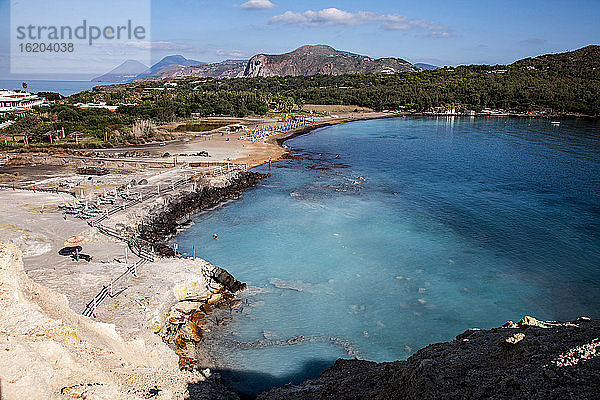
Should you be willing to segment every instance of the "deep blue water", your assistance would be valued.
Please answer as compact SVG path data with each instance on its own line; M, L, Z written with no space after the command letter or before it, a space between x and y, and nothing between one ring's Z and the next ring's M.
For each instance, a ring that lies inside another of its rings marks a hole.
M27 82L28 86L28 92L35 93L42 91L45 92L56 92L61 94L67 96L86 90L90 90L95 86L97 86L102 83L86 81L66 81L44 80L0 80L0 89L6 89L11 90L22 89L22 82Z
M548 120L464 118L403 118L358 122L322 129L285 143L300 157L274 164L269 178L242 198L196 218L196 224L175 240L189 255L194 244L198 255L227 269L250 287L241 297L248 302L221 332L221 348L212 350L231 385L249 394L318 375L339 357L357 357L377 361L403 359L430 343L449 340L470 327L491 328L527 314L542 319L573 319L583 315L600 317L600 125L596 122L570 120L553 127ZM294 345L281 345L281 341L300 336L307 338ZM212 233L218 233L220 240L212 240Z

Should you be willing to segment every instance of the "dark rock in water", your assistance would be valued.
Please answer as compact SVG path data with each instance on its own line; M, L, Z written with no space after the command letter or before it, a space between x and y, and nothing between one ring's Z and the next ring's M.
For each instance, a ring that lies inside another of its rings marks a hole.
M176 233L182 224L191 223L189 216L196 212L212 208L227 200L240 197L246 188L253 186L267 175L248 172L244 172L223 187L209 187L201 186L197 191L187 192L177 196L169 197L167 205L156 209L145 219L136 232L130 230L130 234L133 238L131 246L138 249L145 249L152 248L154 252L164 257L173 257L178 255L165 241ZM223 268L213 267L211 274L211 280L223 286L216 292L211 294L208 298L195 301L182 301L172 307L170 312L166 319L166 323L159 333L166 342L173 345L179 358L179 367L183 370L193 370L201 367L196 356L196 344L202 340L203 336L202 326L207 324L209 320L206 316L217 309L231 309L239 305L239 301L235 299L234 293L246 289L246 284L238 281ZM223 320L215 320L216 325L223 324Z
M525 316L519 323L507 323L502 327L485 331L469 330L450 342L433 344L422 349L405 361L382 363L357 360L339 360L319 377L296 386L289 385L271 390L258 396L262 400L299 399L545 399L597 399L600 391L600 321L583 317L568 323L544 322Z
M141 179L138 183L138 185L146 185L148 184L148 180L146 179Z
M219 374L209 375L208 380L188 385L189 399L198 400L238 400L240 399L239 395L232 391L224 384L222 379Z
M229 273L225 270L216 266L214 270L214 274L212 277L214 280L222 285L228 290L233 293L245 290L246 288L246 283L242 283L238 281Z
M175 250L163 243L157 243L155 247L155 252L159 254L162 257L176 257L177 254L176 254Z

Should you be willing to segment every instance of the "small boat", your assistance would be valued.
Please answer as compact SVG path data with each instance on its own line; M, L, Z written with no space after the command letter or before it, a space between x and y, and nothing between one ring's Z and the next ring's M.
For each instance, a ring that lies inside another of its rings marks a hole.
M560 125L560 122L558 121L551 121L551 124L554 125Z

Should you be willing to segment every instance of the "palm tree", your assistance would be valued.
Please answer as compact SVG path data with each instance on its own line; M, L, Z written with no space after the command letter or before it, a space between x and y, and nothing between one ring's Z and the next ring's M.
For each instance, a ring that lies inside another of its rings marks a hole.
M26 82L22 82L22 86L24 91L25 91L26 93L27 89L28 86Z

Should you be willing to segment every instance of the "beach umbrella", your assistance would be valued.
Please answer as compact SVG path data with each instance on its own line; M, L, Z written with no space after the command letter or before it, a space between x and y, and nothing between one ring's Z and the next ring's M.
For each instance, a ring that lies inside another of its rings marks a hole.
M74 247L79 246L87 242L89 240L85 237L81 236L72 236L65 241L64 244L65 247Z
M73 247L65 247L60 250L59 250L58 254L62 256L70 256L74 254L78 253L82 251L82 247L80 246L77 246Z

